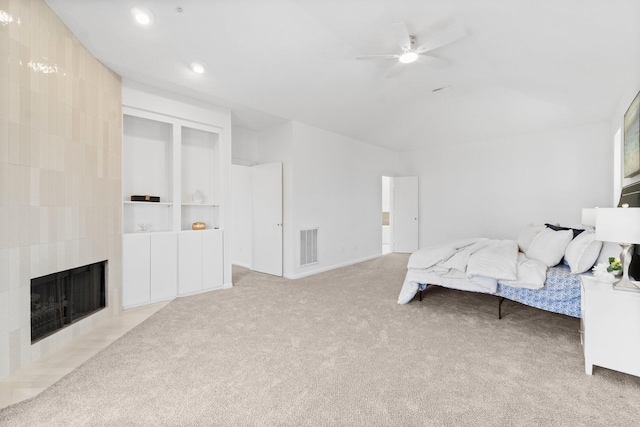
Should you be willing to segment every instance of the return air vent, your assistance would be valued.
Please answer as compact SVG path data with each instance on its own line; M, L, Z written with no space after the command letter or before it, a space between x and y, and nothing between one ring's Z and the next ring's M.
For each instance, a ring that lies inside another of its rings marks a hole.
M318 227L314 228L304 229L300 230L300 266L303 266L318 263L317 251L318 247L317 245Z

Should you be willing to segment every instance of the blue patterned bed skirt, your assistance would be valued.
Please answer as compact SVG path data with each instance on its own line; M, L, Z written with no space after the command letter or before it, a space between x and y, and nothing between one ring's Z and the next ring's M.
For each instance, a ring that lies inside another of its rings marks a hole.
M579 274L571 274L570 269L568 266L562 264L548 269L544 288L537 290L519 288L503 285L499 283L495 294L520 303L537 308L570 316L580 318L581 316L581 280Z

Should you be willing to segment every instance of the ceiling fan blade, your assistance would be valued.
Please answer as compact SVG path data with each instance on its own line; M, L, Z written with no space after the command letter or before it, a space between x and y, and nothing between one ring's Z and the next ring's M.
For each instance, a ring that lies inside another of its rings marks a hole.
M418 57L417 61L423 64L425 64L429 65L433 67L440 68L444 67L449 64L449 61L448 61L444 59L427 55L421 54Z
M436 36L430 39L415 50L419 53L427 52L451 43L455 41L464 37L466 33L463 27L455 27Z
M410 36L406 27L404 23L393 23L392 27L395 38L398 44L403 51L411 48L411 41Z
M361 55L356 57L357 60L386 59L395 59L399 58L399 54L378 54L374 55Z
M397 63L385 74L384 78L391 78L396 76L401 73L404 69L405 68L405 64Z

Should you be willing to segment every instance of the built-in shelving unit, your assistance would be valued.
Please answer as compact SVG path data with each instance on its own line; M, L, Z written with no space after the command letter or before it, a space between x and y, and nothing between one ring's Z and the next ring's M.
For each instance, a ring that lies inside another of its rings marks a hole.
M150 231L168 231L172 229L173 215L172 205L173 195L172 183L173 165L173 155L172 124L144 117L127 114L123 118L123 211L123 233L131 233L140 231L144 229ZM131 195L151 195L160 197L160 203L148 202L131 202Z
M221 151L223 129L209 124L146 109L123 106L123 170L122 174L123 226L123 308L132 307L185 295L224 287L224 231L221 222L223 162ZM160 202L147 202L131 201L131 195L159 196ZM204 222L207 229L195 231L191 227L194 222Z
M181 193L182 197L181 214L181 230L190 230L193 223L197 221L205 223L207 229L218 229L218 210L217 195L219 191L215 170L210 166L216 163L218 155L218 134L199 128L184 126L181 129Z

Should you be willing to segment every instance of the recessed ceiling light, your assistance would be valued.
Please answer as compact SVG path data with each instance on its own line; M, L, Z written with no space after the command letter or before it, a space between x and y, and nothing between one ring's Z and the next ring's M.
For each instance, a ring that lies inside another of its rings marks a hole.
M135 7L131 9L131 13L135 21L139 24L145 26L150 25L153 21L154 16L152 12L146 8L140 7Z
M400 55L399 60L402 63L406 63L404 64L415 62L418 58L418 54L415 52L411 51L407 51Z
M193 61L189 66L190 69L195 73L201 74L205 73L207 67L205 63L196 61Z

